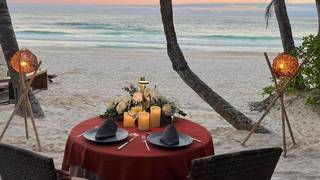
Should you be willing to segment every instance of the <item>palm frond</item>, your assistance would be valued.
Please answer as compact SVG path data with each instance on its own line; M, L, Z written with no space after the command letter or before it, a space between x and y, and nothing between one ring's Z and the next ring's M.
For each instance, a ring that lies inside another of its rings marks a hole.
M266 28L268 28L269 22L270 18L271 20L274 5L276 0L272 0L268 5L266 9L265 15L266 23Z

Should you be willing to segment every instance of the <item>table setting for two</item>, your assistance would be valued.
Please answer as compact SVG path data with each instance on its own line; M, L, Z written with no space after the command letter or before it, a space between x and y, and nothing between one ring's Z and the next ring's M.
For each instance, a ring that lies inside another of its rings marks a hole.
M155 180L166 179L184 179L189 174L191 165L191 160L196 158L208 156L214 154L213 144L211 136L207 129L198 124L180 117L187 115L178 107L177 103L159 94L156 88L150 88L146 87L149 83L142 77L138 82L137 86L132 84L123 88L128 94L115 101L110 101L107 106L106 110L101 116L83 121L74 127L71 131L68 139L66 145L62 169L67 171L71 170L85 174L89 171L103 179L136 179L143 180L151 179Z
M170 149L183 148L188 146L194 142L202 143L202 141L187 134L182 132L177 131L174 125L174 120L172 124L167 125L166 129L159 128L155 131L140 131L136 128L126 128L128 131L122 128L118 127L117 123L116 123L111 119L107 119L99 126L95 126L80 134L75 137L79 138L82 137L87 140L94 143L101 145L115 144L116 143L121 144L117 147L118 151L125 147L132 142L140 138L141 141L145 146L148 151L151 151L149 144L165 149Z
M135 140L140 136L141 140L145 145L148 150L150 150L148 143L163 148L181 148L186 147L192 143L195 139L189 135L182 132L178 132L174 124L174 114L185 116L186 115L183 111L179 109L176 103L168 100L165 96L162 96L158 93L156 88L150 88L146 87L149 83L143 76L138 82L138 86L133 85L123 88L128 94L117 101L111 101L108 105L106 112L100 116L105 122L99 127L95 127L79 135L92 142L101 144L116 143L127 140L125 143L117 148L120 150ZM124 129L119 127L114 121L122 121L122 127L131 129L131 133ZM157 128L161 131L153 132L148 132L153 128ZM160 128L166 126L167 126L164 130ZM201 140L196 139L197 142L201 142Z

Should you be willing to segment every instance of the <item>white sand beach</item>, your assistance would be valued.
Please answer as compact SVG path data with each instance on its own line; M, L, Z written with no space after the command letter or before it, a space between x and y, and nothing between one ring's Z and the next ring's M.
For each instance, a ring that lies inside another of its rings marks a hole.
M272 130L273 134L254 134L248 142L246 147L241 146L240 143L248 133L247 131L237 131L227 123L205 103L187 86L183 82L172 68L165 50L125 49L97 48L53 47L30 47L43 63L42 69L47 69L49 73L59 75L49 86L48 90L35 93L46 113L46 119L36 120L42 145L44 150L43 154L53 157L57 168L61 167L66 141L71 128L83 120L96 116L105 111L107 99L125 94L121 88L135 82L140 76L145 76L153 85L157 85L161 93L178 101L181 107L188 115L188 119L198 123L205 127L211 132L214 144L215 153L220 154L248 149L278 146L282 146L281 125L279 108L274 108L262 123ZM270 74L261 52L217 52L193 51L185 51L186 59L191 67L206 83L237 108L256 121L262 114L249 111L248 103L262 100L261 89L270 84ZM291 97L288 112L298 145L293 148L289 136L287 140L290 146L287 158L281 158L276 168L273 179L320 179L320 111L303 105L303 100ZM16 117L4 137L3 142L33 150L37 149L33 133L31 140L26 140L22 118ZM0 106L0 130L2 130L13 109L12 105L7 106ZM1 58L0 64L4 62Z

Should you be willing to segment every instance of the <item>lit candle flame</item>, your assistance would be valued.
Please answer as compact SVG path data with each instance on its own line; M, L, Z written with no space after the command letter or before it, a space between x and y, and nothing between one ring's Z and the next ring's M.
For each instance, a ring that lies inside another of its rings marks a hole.
M26 66L27 64L27 62L23 61L22 60L20 64L22 65L20 66Z
M282 62L279 66L280 69L283 69L284 68L284 64Z

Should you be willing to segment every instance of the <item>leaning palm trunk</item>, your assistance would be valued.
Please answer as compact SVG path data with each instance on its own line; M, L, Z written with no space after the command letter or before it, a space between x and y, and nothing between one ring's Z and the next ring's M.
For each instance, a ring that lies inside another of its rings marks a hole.
M188 65L180 48L178 43L173 22L172 0L160 0L162 20L167 41L167 50L168 54L173 66L173 68L179 75L186 84L190 87L207 103L219 114L234 127L239 130L251 130L255 123L253 121L237 110L225 100L221 96L215 92L196 75L192 71ZM256 132L263 133L270 133L267 129L260 125Z
M270 4L268 6L266 10L267 27L268 25L268 21L271 16L272 7L274 6L274 9L278 24L281 38L284 51L284 52L291 53L291 51L295 49L294 41L292 33L291 26L287 12L286 3L285 5L285 0L272 0Z
M19 77L18 73L16 73L10 65L10 60L13 55L19 50L19 47L17 42L16 39L11 20L10 14L8 9L6 0L0 0L0 42L7 66L9 71L10 77L12 81L14 92L15 97L15 101L16 103L20 95L19 94ZM35 115L35 117L41 118L45 116L42 109L39 103L31 91L29 91L29 95L31 102L32 108Z
M320 36L320 0L315 0L316 2L317 11L318 17L318 36Z

